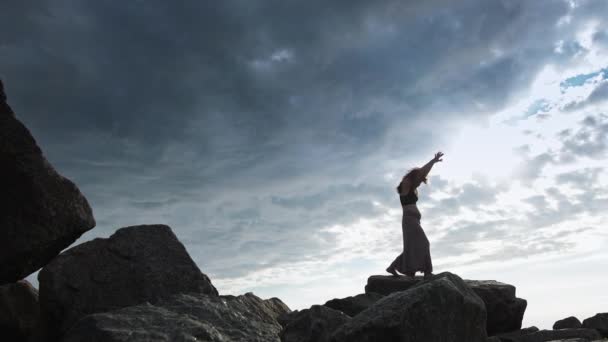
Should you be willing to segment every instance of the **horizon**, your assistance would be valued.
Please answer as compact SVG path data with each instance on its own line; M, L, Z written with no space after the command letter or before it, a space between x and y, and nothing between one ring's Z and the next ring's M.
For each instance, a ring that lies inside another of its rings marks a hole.
M46 2L0 6L0 76L15 116L28 127L51 165L76 184L92 206L97 225L70 246L109 235L121 227L143 224L168 224L204 274L208 275L221 295L251 292L263 298L278 297L293 310L362 293L368 276L381 274L402 249L401 208L395 188L408 169L425 165L439 150L445 154L418 189L422 226L429 239L435 275L448 270L464 279L491 280L512 284L528 303L522 325L550 329L555 321L573 315L582 320L608 309L607 242L608 162L608 2L564 0L495 2L431 0L421 4L390 1L233 2L186 2L178 5L152 1L121 4ZM37 287L36 272L26 278Z

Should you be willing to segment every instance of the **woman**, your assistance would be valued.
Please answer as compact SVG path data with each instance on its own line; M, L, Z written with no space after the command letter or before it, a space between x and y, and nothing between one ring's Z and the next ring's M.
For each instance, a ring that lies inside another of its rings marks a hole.
M400 183L397 187L397 191L400 195L400 199L403 210L402 228L403 234L403 251L391 264L386 271L398 277L397 271L413 278L418 270L423 272L425 278L432 276L432 263L430 255L430 247L429 242L420 224L421 215L416 205L418 198L417 187L423 182L427 185L427 179L426 177L434 164L442 160L443 152L437 152L434 158L421 168L416 167L410 170L402 179Z

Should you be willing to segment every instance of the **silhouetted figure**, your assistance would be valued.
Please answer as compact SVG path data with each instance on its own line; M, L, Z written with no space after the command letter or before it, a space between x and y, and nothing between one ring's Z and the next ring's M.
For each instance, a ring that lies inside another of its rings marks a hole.
M417 270L424 273L425 278L432 275L432 263L430 253L430 244L420 224L421 215L416 205L418 199L417 187L423 182L427 184L427 176L434 163L442 161L443 152L437 152L434 158L421 168L415 167L408 172L397 187L403 210L402 226L403 236L403 251L391 264L385 271L397 276L397 271L413 278Z

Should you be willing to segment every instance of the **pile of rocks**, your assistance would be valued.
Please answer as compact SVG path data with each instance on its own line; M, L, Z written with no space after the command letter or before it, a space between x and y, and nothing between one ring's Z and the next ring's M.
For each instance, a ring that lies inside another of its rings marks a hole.
M45 158L29 131L16 117L7 102L3 84L0 80L0 202L0 329L1 341L158 341L278 341L282 327L278 322L278 316L291 312L289 308L277 298L264 300L251 293L238 296L221 296L208 277L198 268L172 230L167 225L143 225L120 228L107 239L98 238L60 252L69 246L84 233L95 226L93 213L86 199L71 181L58 174ZM22 279L42 267L38 275L39 291Z
M330 300L323 305L314 305L309 309L291 312L278 319L282 325L281 340L287 342L395 341L418 341L422 342L437 341L469 342L476 341L499 342L579 342L600 341L608 336L608 313L598 314L581 322L572 317L556 322L552 330L540 330L535 327L521 328L523 317L527 304L526 300L515 297L515 286L491 280L465 280L447 271L425 280L421 277L370 276L364 293L351 297Z
M190 341L329 342L403 341L410 342L488 342L593 341L608 336L608 314L599 314L581 322L573 316L556 322L553 330L540 330L534 327L520 329L527 302L515 296L515 286L494 281L464 280L448 271L427 279L385 276L370 276L363 294L329 301L300 311L292 311L278 298L262 299L251 293L237 296L220 295L209 278L198 268L172 230L167 225L143 225L120 228L109 238L98 238L62 251L95 225L92 211L86 199L72 182L58 174L45 158L28 130L16 117L8 104L0 81L0 195L0 340L38 342ZM43 267L38 275L39 291L22 278Z

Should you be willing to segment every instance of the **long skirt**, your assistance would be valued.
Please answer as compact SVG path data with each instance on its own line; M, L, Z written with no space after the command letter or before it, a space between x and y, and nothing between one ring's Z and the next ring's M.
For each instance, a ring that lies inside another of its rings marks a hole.
M412 275L418 271L429 273L433 270L430 252L430 244L420 224L421 215L418 209L415 205L408 205L403 208L402 228L403 236L403 251L393 262L390 267L395 269L403 274Z

